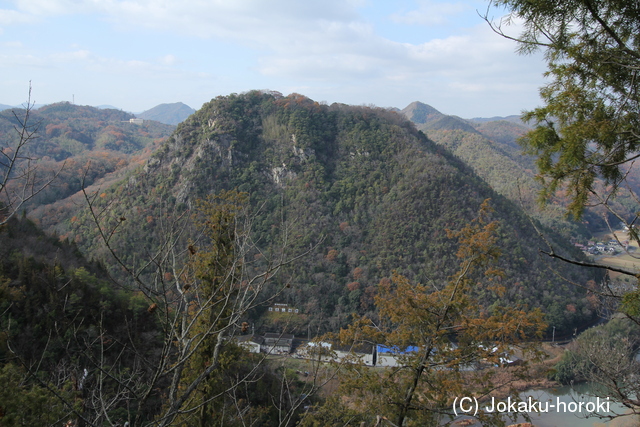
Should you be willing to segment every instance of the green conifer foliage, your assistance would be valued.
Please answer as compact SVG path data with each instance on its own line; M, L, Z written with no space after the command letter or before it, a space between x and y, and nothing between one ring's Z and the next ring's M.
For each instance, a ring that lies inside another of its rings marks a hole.
M550 82L539 91L545 105L526 113L523 118L536 124L536 128L523 139L524 146L539 158L537 162L544 188L542 197L547 199L565 185L571 196L570 212L579 218L586 204L594 201L595 179L601 179L611 186L606 193L614 194L623 183L632 161L637 158L640 145L640 92L637 85L640 69L640 5L637 1L611 0L598 1L590 0L561 1L535 0L496 0L492 4L506 8L511 12L506 22L513 20L524 20L524 32L518 37L506 36L517 40L520 52L527 54L542 49L548 64L547 76ZM491 24L498 33L506 35L499 24ZM596 194L595 200L602 201L607 198L607 194Z

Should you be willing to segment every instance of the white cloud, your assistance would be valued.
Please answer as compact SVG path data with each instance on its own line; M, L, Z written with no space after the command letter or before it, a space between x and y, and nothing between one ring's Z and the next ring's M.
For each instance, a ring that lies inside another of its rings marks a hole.
M461 35L427 41L421 44L399 43L377 36L372 31L352 26L344 26L324 33L325 37L318 39L308 33L300 37L297 44L280 46L274 52L261 56L259 70L266 75L290 78L321 80L334 83L366 78L373 79L385 79L412 84L432 78L459 79L464 82L495 75L496 67L506 67L505 63L511 63L514 55L514 43L496 36L486 26L480 26Z
M134 59L126 59L111 57L105 57L83 51L55 55L55 59L60 63L64 57L70 60L76 60L79 66L91 72L109 75L126 75L132 78L143 77L149 78L174 74L175 70L161 63L152 62Z
M76 51L52 53L49 57L49 59L56 63L64 63L72 61L82 61L89 60L94 56L87 50L74 50Z
M30 15L41 16L50 16L89 12L94 9L95 5L99 0L92 1L82 0L13 0L19 10Z
M6 54L0 55L0 67L7 68L22 67L26 69L42 68L69 69L82 73L98 73L106 75L126 75L132 78L143 77L147 79L158 78L183 78L187 79L200 78L208 75L195 72L177 70L171 66L177 61L172 55L168 55L155 62L146 61L135 59L126 59L100 56L88 50L73 50L56 52L40 56L31 54Z
M22 42L18 41L7 41L2 44L2 46L12 49L20 49L24 48L24 46Z
M15 25L29 24L35 22L35 18L30 15L29 14L14 10L0 9L0 34L3 34L4 30L2 27L5 27Z
M391 21L399 24L414 25L441 25L450 23L451 17L456 15L469 9L468 5L464 3L443 3L427 0L419 1L418 9L402 13L395 13L390 16Z
M150 34L175 34L190 45L179 51L172 45L163 52L154 44L154 51L126 46L118 51L92 44L88 38L68 52L49 53L25 52L32 55L13 56L0 51L7 63L34 67L55 66L61 68L65 61L71 62L87 75L129 75L131 79L159 79L224 80L224 88L236 91L259 87L284 91L289 88L330 101L398 105L391 100L411 96L407 103L423 96L458 99L469 93L481 94L512 91L532 91L521 82L537 82L542 71L539 61L514 56L515 44L492 33L466 3L440 3L433 0L419 1L416 9L392 14L382 23L366 17L361 6L371 7L370 3L360 0L301 1L297 0L186 0L182 1L156 0L16 0L16 10L0 10L0 26L40 21L52 22L52 29L58 16L80 14L76 19L98 19L111 23L113 27L133 33L132 39L141 47L137 38L151 40ZM466 25L460 16L481 24L474 28L459 29L447 36L416 42L418 38L394 39L394 30L382 31L380 26L393 22L404 31L424 31L419 27L456 23L458 28ZM222 53L215 49L224 45Z
M328 0L321 3L295 0L282 0L265 2L260 0L234 1L214 0L161 1L155 0L18 0L17 5L23 11L39 15L87 12L99 13L120 28L137 28L142 27L205 38L223 39L243 43L260 53L255 62L257 70L267 76L293 77L325 80L388 76L397 79L401 76L422 75L427 70L464 66L482 60L481 55L490 56L494 54L492 46L482 45L468 35L438 39L419 44L403 44L376 35L375 28L357 13L362 1ZM406 23L424 23L434 19L440 21L465 9L461 3L449 4L427 1L420 2L418 10L392 15L394 21ZM176 57L167 55L158 61L165 66L176 65Z
M449 83L448 87L456 91L469 92L482 92L488 89L487 85L483 84L473 83L454 82L450 84Z
M305 29L310 21L343 21L357 18L355 8L363 4L363 0L326 0L322 2L291 0L274 0L267 2L260 0L233 1L225 0L187 0L179 1L137 0L14 0L17 11L6 11L21 16L48 16L83 13L95 13L106 17L119 26L140 26L189 34L200 37L230 37L261 42L272 37L274 33L297 29Z
M47 66L46 62L41 59L36 57L32 55L0 55L0 67L5 68L10 68L27 67L31 68L35 67L39 68Z
M159 59L159 62L164 65L171 66L177 64L178 60L175 56L171 54L167 54Z

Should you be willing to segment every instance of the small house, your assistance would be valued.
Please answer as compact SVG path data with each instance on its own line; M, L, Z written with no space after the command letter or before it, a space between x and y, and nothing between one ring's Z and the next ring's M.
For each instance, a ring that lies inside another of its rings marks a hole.
M260 353L262 345L264 341L263 337L256 335L245 335L239 336L234 338L234 341L241 347L252 353Z
M300 357L307 358L326 362L330 361L335 360L335 354L332 349L332 344L328 342L320 341L311 341L298 350Z
M376 354L377 358L376 362L376 366L391 367L400 366L400 358L404 355L412 352L416 352L420 349L415 346L409 346L402 350L396 346L390 347L382 345L376 345Z
M352 360L357 359L368 366L375 366L375 348L374 344L362 343L356 345L338 346L336 345L332 346L338 360Z
M261 346L261 351L270 354L286 354L290 353L293 345L294 335L290 334L266 333L264 336L264 340Z

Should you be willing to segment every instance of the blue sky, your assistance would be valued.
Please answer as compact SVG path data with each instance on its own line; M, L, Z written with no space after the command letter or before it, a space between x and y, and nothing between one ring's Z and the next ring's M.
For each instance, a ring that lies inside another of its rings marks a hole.
M288 94L296 91L317 101L402 108L414 101L424 102L446 113L468 118L512 115L539 105L538 89L543 83L544 62L541 55L521 56L515 53L516 44L493 33L477 13L487 10L487 1L454 1L410 0L403 1L329 0L0 0L0 104L16 105L25 102L30 80L36 103L71 101L84 105L112 105L128 111L141 112L159 104L181 101L196 109L215 96L266 88ZM493 9L490 14L498 19L505 12ZM508 30L517 35L517 26Z

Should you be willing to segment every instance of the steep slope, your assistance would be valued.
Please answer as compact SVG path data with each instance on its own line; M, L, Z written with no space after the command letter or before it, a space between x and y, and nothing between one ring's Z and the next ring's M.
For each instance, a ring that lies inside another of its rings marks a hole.
M536 168L532 157L524 155L516 140L527 132L528 128L513 116L508 120L475 119L465 120L455 116L447 116L427 105L419 102L414 102L401 111L409 119L432 140L448 149L466 163L496 191L526 209L528 213L556 232L563 234L566 238L588 236L589 232L584 224L568 220L560 202L541 209L537 202L537 196L541 186L535 179ZM588 212L585 222L593 228L599 228L603 223L601 217L592 212ZM415 113L428 110L431 114L421 115Z
M180 123L196 111L182 102L176 102L178 103L161 104L137 115L137 117L147 120L152 120L171 125L176 125Z
M500 145L504 149L513 148L515 154L522 157L522 148L517 142L517 140L528 132L530 128L521 123L516 123L504 120L499 120L495 121L488 121L480 123L471 123L477 132L478 132L490 140Z
M416 124L417 128L422 131L446 129L447 130L460 130L473 133L477 133L472 125L463 119L456 116L445 115L429 105L417 101L410 104L399 112Z
M93 389L103 366L108 366L114 389L117 389L117 376L110 373L135 372L137 381L149 378L160 353L158 321L147 311L149 303L140 293L115 288L105 270L97 263L86 260L73 243L61 241L55 236L48 236L27 219L14 217L0 229L0 376L4 393L0 402L2 425L59 425L74 416L62 400L78 405L79 411L96 412L92 404ZM110 402L111 415L118 418L126 406L115 399ZM126 408L137 399L127 397Z
M530 187L537 188L533 180L533 163L521 155L516 143L517 136L521 136L525 131L520 132L510 125L506 130L493 122L483 122L475 125L457 117L445 115L425 104L418 102L414 102L401 111L403 115L416 124L417 128L425 132L428 137L437 143L444 146L468 164L499 193L515 201L520 197L518 183L528 191ZM527 202L533 202L528 196Z
M511 303L552 308L556 328L568 328L586 321L592 313L584 294L548 270L549 263L580 284L590 279L589 272L540 258L536 249L542 245L527 218L510 202L495 192L464 163L428 139L401 115L387 110L339 105L323 106L301 95L280 96L259 92L215 98L179 126L171 137L134 175L104 193L102 199L116 209L111 214L124 219L112 243L132 259L154 244L151 239L170 212L189 209L197 199L227 188L248 192L258 213L253 228L265 252L278 240L282 217L287 220L292 252L300 252L322 239L321 246L286 272L291 288L281 299L302 309L316 326L329 331L345 324L349 313L371 311L377 284L395 269L415 280L437 286L457 269L456 244L447 238L445 229L459 229L473 218L483 199L491 198L500 226L500 240L504 250L500 265L506 272L507 298ZM92 225L78 221L71 233L88 247L93 246ZM483 299L489 306L497 295L482 294ZM573 309L564 309L570 301Z
M429 105L416 101L399 111L404 115L413 122L417 124L425 124L431 122L440 118L444 116L440 111Z

